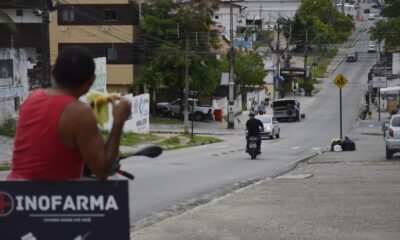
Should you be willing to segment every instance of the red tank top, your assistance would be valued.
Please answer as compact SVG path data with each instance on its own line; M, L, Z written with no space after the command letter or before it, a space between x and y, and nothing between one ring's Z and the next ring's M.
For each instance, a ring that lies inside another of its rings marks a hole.
M19 112L19 117L14 144L14 148L12 160L12 169L7 179L47 180L54 181L62 181L68 179L76 179L81 177L84 163L81 155L78 149L69 149L61 140L58 134L57 127L59 119L66 106L76 100L74 97L65 95L59 96L53 96L47 94L41 89L32 93L24 102Z

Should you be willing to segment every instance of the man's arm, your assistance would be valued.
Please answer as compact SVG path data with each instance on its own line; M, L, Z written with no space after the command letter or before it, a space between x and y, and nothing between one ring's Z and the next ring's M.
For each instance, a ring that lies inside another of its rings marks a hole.
M79 149L84 160L95 176L102 179L106 178L109 175L113 165L116 161L118 156L120 139L125 121L129 115L130 111L130 104L125 100L121 100L118 105L114 105L113 109L114 121L108 138L105 144L101 133L97 126L96 120L92 111L87 105L77 102L71 104L66 111L66 116L70 121L69 127L72 133L73 141L74 145Z

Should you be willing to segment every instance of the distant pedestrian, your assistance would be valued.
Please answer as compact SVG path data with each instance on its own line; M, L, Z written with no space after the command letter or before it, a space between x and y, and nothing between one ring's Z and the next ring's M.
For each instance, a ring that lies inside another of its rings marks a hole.
M270 94L267 90L265 100L265 106L268 106L269 104L270 98Z
M368 91L367 91L365 95L365 99L366 105L369 105L370 103L370 95Z
M258 108L258 114L260 115L264 115L266 111L265 109L265 105L263 101L259 103Z
M280 88L279 92L280 96L280 98L284 98L285 97L285 93L283 88Z

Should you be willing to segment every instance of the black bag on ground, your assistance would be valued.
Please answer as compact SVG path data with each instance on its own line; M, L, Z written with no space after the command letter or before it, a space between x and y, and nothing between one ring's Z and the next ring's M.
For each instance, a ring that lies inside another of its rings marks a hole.
M356 149L355 142L350 139L349 137L345 136L345 140L344 138L341 143L342 149L342 151L355 151Z

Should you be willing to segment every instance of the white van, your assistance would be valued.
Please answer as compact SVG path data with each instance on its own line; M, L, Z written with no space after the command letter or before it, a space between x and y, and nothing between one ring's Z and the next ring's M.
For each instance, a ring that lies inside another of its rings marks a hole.
M368 51L368 53L376 53L376 46L373 44L369 44Z

